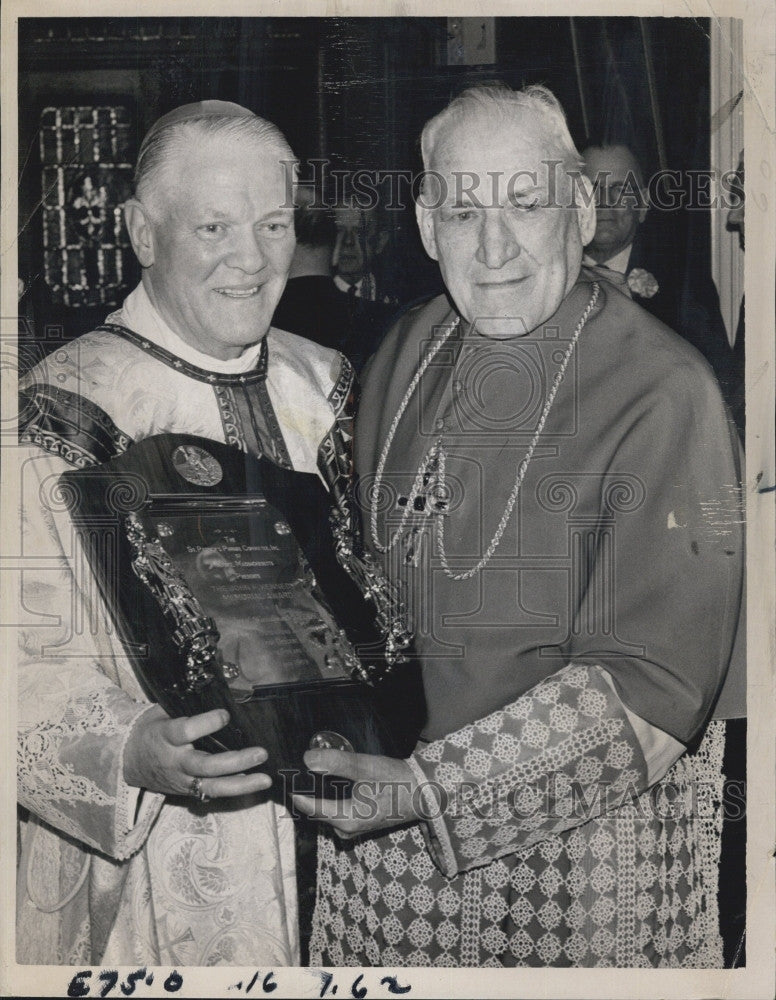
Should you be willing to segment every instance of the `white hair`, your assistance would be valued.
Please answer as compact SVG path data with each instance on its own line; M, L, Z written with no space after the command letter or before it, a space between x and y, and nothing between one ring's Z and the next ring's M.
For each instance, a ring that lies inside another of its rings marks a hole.
M548 132L568 170L581 170L583 162L570 134L563 109L559 101L549 89L540 85L530 85L516 92L504 83L496 82L472 87L465 90L451 101L441 112L427 122L421 134L421 147L424 169L430 171L435 147L441 133L471 115L516 117L516 112L527 109L533 112L545 122Z

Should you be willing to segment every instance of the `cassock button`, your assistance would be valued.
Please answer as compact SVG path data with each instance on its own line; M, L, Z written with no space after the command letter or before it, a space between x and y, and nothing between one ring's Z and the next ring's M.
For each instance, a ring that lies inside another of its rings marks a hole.
M446 426L444 420L440 418L436 420L435 425L435 430L439 432L444 431Z

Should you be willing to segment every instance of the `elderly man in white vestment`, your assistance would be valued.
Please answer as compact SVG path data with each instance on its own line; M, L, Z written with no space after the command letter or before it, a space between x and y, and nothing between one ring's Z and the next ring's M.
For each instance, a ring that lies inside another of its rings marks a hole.
M20 856L18 886L17 957L20 962L58 964L293 965L299 962L293 825L285 809L262 796L271 779L257 767L267 759L263 747L207 755L193 747L195 740L219 730L228 720L224 709L175 720L145 698L94 587L75 573L70 561L71 524L56 496L57 477L67 469L100 465L149 435L180 432L203 436L267 458L286 468L315 473L321 445L339 433L353 372L340 354L269 326L294 253L293 209L288 205L285 167L293 155L278 128L237 105L208 101L176 109L155 124L142 144L137 166L135 196L124 207L129 236L143 270L142 281L104 325L48 357L23 379L20 427L25 557L19 681L19 746Z

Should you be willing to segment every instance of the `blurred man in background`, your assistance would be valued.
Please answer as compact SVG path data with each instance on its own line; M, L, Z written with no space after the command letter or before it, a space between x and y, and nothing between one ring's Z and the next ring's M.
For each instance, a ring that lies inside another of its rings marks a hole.
M678 237L671 215L648 203L643 170L631 148L623 144L589 144L582 154L585 172L593 183L596 196L596 229L593 239L585 248L585 265L601 268L600 274L691 343L712 366L729 407L733 410L737 391L731 348L719 307L719 298L707 263L699 262L697 253L691 257L677 241Z

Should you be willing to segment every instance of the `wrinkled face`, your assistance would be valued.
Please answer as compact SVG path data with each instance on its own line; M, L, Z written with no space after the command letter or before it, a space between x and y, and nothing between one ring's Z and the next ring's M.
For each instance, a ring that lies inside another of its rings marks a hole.
M744 198L744 160L742 154L737 167L735 180L731 187L731 192L737 203L728 212L726 228L730 231L737 231L741 250L745 250L745 221Z
M340 206L335 209L335 217L337 236L332 262L335 273L353 285L371 271L376 257L383 249L386 239L385 234L381 234L374 213L353 207Z
M628 149L621 146L604 147L591 147L584 152L585 172L593 184L596 192L597 222L594 237L586 249L588 254L600 263L610 259L633 242L640 223L644 221L647 210L639 189L641 185L638 164Z
M594 207L578 208L571 204L570 182L563 166L545 162L562 159L544 121L530 109L517 109L508 119L492 114L470 115L449 126L437 139L428 168L439 173L444 180L429 186L424 205L418 204L418 220L426 251L439 262L444 281L460 313L483 335L500 340L532 332L555 313L578 276L584 239L593 233Z
M178 153L160 179L163 189L154 195L154 210L149 219L152 246L143 278L152 300L169 326L194 348L219 359L235 358L265 335L285 284L295 246L293 208L281 208L286 202L285 176L280 163L284 153L254 140L201 135L201 142Z

